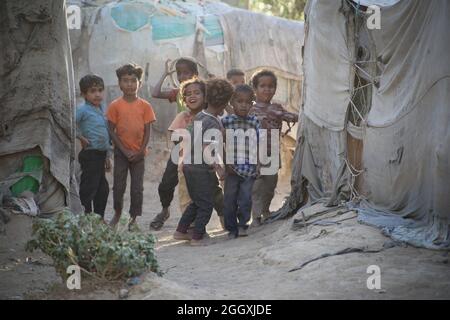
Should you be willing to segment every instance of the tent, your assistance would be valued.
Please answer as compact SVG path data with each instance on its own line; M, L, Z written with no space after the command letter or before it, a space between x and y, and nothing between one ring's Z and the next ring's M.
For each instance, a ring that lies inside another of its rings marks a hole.
M450 105L450 43L448 33L450 29L450 3L444 0L374 1L324 1L310 0L305 11L305 34L303 63L304 73L303 109L291 181L291 194L281 209L272 215L274 220L300 212L303 207L319 202L332 206L343 205L357 210L360 222L382 228L383 232L394 239L416 246L434 249L450 249ZM381 7L381 29L369 28L367 21L373 13L368 8L371 4Z
M108 102L120 95L114 70L122 64L133 61L145 68L145 79L141 95L152 102L159 119L154 130L165 133L171 121L175 117L176 110L163 100L153 100L150 95L151 87L155 85L164 71L165 61L169 59L174 60L182 56L194 57L204 68L200 70L205 76L205 69L210 73L223 78L230 68L242 68L249 77L260 68L268 68L276 72L280 79L276 99L292 111L298 111L300 104L300 98L302 75L300 50L304 32L303 23L269 16L231 7L219 1L178 0L174 1L137 0L119 1L101 1L69 0L67 4L80 6L83 20L81 30L70 30L76 80L90 72L98 74L105 79ZM174 85L168 81L165 86Z
M41 215L50 214L69 208L74 212L80 212L81 208L74 173L75 153L74 142L75 135L73 123L75 100L71 54L64 1L38 0L30 2L25 0L7 0L0 3L0 84L0 208L4 198L18 195L24 191L32 192Z

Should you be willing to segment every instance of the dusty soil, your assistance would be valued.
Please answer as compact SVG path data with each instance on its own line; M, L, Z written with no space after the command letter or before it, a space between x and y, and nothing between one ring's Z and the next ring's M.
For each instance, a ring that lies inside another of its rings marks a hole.
M128 291L127 299L407 299L450 299L450 269L448 253L415 248L394 243L377 229L359 224L354 213L350 212L326 219L335 222L330 225L313 225L296 231L292 230L293 218L251 229L249 237L229 240L221 228L215 212L208 227L211 238L209 245L204 247L190 247L188 243L173 240L171 236L174 231L180 215L177 198L172 205L170 218L162 230L154 233L158 239L156 250L159 263L165 274L162 278L153 274L143 275L136 285L130 286L124 283L95 283L91 281L82 281L82 290L73 292L67 290L51 265L51 260L40 252L31 254L24 251L24 244L29 237L31 222L28 217L15 217L7 226L6 234L0 236L0 299L119 299L119 290L125 287ZM149 223L161 208L157 192L157 187L167 155L155 146L153 155L149 158L145 182L144 215L138 222L142 232L149 232ZM352 253L324 258L310 263L300 270L288 272L304 262L326 253L333 253L346 248L367 248L371 250L382 250L378 253ZM380 266L381 273L381 288L372 290L367 289L367 268L372 265ZM289 191L286 183L280 183L272 208L278 208ZM107 220L112 217L112 195L109 202ZM309 215L324 209L319 205L309 209Z

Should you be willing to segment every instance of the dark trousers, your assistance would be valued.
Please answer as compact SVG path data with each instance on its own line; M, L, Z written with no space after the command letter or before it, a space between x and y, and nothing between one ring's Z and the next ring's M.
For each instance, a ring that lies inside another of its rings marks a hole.
M187 207L180 220L177 229L180 232L186 233L189 226L194 222L194 230L193 239L202 239L204 234L206 233L206 226L210 220L213 211L216 186L218 180L214 171L210 169L200 168L194 165L187 165L182 169L186 179L187 188L189 195L193 202Z
M167 209L170 205L174 197L175 189L179 182L178 175L178 166L173 162L171 158L169 158L162 178L161 182L158 187L158 191L162 207Z
M169 157L161 182L158 187L158 191L162 207L165 208L169 208L174 196L175 189L179 182L178 175L178 166ZM216 177L217 184L216 182L214 189L214 208L219 216L223 216L223 191Z
M115 149L114 156L114 182L113 189L114 209L123 211L123 197L126 189L127 183L128 171L130 171L131 180L130 191L130 197L131 199L129 212L131 217L142 216L143 192L143 184L145 169L145 159L135 162L129 162L125 155L118 149Z
M85 213L91 213L93 208L95 213L99 214L102 217L104 217L105 210L107 203L109 192L109 186L105 176L105 163L107 154L106 151L92 150L82 150L79 154L78 159L81 167L80 196L81 202L85 209Z
M252 196L252 191L255 180L253 177L242 177L233 173L227 175L225 182L224 199L224 212L225 228L231 233L238 234L238 227L246 229L251 218Z

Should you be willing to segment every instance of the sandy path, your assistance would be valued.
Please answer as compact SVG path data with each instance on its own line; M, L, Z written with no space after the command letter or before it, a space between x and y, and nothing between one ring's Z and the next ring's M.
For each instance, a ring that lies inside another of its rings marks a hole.
M191 247L185 242L174 241L171 237L180 216L176 197L171 209L172 214L162 230L154 233L158 239L156 250L160 266L165 273L163 279L152 274L143 276L140 284L131 288L129 299L381 299L425 298L450 299L450 269L448 252L440 252L401 246L392 247L392 241L382 235L379 230L357 223L352 212L344 214L341 218L351 218L333 226L312 226L305 230L291 231L292 219L267 225L251 230L249 237L229 240L219 226L215 212L207 229L212 237L209 245L204 247ZM118 299L119 285L85 285L81 292L67 292L51 266L48 258L37 253L32 257L38 264L26 264L26 257L31 255L24 252L23 247L29 226L26 218L16 218L7 227L23 224L20 233L9 232L0 238L0 298L6 299L41 298L70 299ZM156 152L148 160L145 183L144 214L138 222L142 232L150 232L148 227L155 214L161 209L157 192L157 187L167 154ZM389 248L379 253L355 253L330 257L316 261L295 272L287 272L305 261L325 253L332 253L348 247L366 247L379 250L383 245ZM381 290L367 290L366 280L370 275L366 272L369 265L378 265L381 270ZM272 205L273 209L279 207L287 189L279 189ZM112 218L112 193L108 207L107 219Z

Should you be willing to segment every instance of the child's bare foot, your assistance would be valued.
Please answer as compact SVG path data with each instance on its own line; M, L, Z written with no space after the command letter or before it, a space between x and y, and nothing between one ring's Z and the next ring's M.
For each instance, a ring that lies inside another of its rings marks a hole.
M261 217L257 217L259 218L254 218L251 224L251 227L257 227L261 226L262 222L261 221Z
M188 233L184 233L177 231L175 231L174 235L173 233L173 238L176 240L183 240L190 241L192 239L192 235Z
M150 224L150 228L151 228L157 231L161 229L163 226L165 222L170 216L170 212L169 208L163 208L161 212L156 216Z
M110 222L109 225L114 228L116 227L120 220L121 215L119 215L116 213Z
M220 222L220 224L223 230L225 230L225 223L224 216L220 216L219 218Z
M130 217L128 224L128 231L140 231L136 221L136 217Z
M239 229L238 236L241 237L247 237L248 235L247 229L240 227Z

